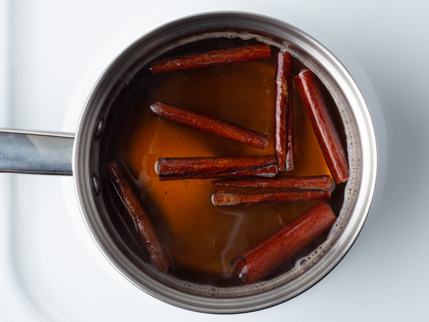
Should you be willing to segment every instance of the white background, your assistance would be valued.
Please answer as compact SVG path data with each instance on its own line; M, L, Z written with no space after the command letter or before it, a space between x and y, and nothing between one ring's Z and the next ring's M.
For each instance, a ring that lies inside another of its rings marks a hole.
M60 177L0 174L0 321L7 321L260 321L264 320L321 321L426 321L429 292L428 258L427 254L429 218L428 204L429 158L428 150L429 94L429 1L382 1L258 0L174 1L170 0L142 1L64 1L46 0L32 1L0 0L0 127L37 130L75 132L80 112L92 86L109 62L125 47L140 35L168 21L191 14L209 11L236 10L264 14L291 23L309 33L329 48L345 65L356 79L369 104L378 137L380 158L379 179L375 200L367 221L358 239L348 254L328 276L305 293L276 307L252 313L229 316L194 313L173 307L156 300L134 287L110 266L95 246L85 228L75 201L72 177Z

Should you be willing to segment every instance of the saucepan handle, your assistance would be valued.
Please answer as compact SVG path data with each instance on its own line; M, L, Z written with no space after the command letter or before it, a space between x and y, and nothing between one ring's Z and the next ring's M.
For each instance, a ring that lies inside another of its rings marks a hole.
M40 132L5 130L0 130L0 172L6 172L38 174L72 175L72 159L74 138L74 134Z

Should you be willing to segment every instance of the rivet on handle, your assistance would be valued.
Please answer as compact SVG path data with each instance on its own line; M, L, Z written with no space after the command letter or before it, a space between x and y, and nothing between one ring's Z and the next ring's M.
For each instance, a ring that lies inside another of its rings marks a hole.
M99 195L101 191L101 187L100 180L97 174L95 173L93 173L92 178L92 183L93 189L95 193L97 196Z
M101 118L98 122L96 126L94 136L97 141L103 135L105 127L105 119L103 118Z

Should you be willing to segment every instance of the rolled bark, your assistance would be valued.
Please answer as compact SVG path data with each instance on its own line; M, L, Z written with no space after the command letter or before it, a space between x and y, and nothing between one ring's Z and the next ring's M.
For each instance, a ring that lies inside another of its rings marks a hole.
M275 156L256 156L254 157L206 157L172 158L160 158L155 166L156 172L161 176L180 176L193 175L191 176L231 172L248 170L253 168L262 167L275 164Z
M243 180L225 180L215 181L211 183L214 187L218 187L247 188L264 188L275 189L298 190L314 190L333 191L336 185L328 175L323 175L321 176L311 176L293 177L281 178L265 179Z
M299 216L291 222L270 236L255 245L238 256L231 260L230 264L245 284L252 284L257 282L265 277L292 258L295 255L333 225L336 220L336 217L331 209L324 202L320 202Z
M116 161L111 161L107 166L106 171L124 207L134 223L143 244L149 254L151 261L159 271L164 271L171 267L172 263L170 258L160 241L153 227L138 198L129 184L124 177L120 168Z
M288 52L281 52L276 55L276 75L275 79L276 83L275 92L275 154L278 166L280 171L289 171L293 170L293 130L289 131L289 126L293 127L293 118L291 125L289 113L291 108L293 109L292 100L293 76L293 58ZM291 113L291 117L293 117L293 113Z
M153 114L168 120L196 129L248 145L261 149L265 148L268 144L267 136L263 134L237 125L209 116L199 113L191 111L175 106L161 102L158 102L150 106L150 107Z
M153 74L168 73L192 69L207 67L226 65L236 63L242 63L246 62L271 59L271 48L267 45L252 45L229 49L212 51L198 54L180 56L176 57L171 57L154 61L150 65L150 69Z
M252 205L272 203L287 202L296 202L300 201L317 200L328 199L332 196L330 191L304 191L302 192L284 192L261 194L252 194L230 193L214 193L211 198L213 205L218 206L235 206L242 205L247 206Z
M198 179L221 178L272 178L276 176L278 172L278 168L277 165L267 165L269 166L259 167L237 171L212 173L197 175L160 175L159 178L160 181L178 180L189 179Z
M347 157L339 136L329 112L321 91L317 83L316 76L309 70L305 70L298 74L295 79L297 85L307 113L328 166L334 179L337 184L348 180L349 176L349 169Z

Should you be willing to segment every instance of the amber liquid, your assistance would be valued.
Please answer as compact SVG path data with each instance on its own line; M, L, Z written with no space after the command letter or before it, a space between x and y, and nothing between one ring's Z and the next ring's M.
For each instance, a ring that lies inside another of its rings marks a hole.
M181 280L218 286L232 286L242 284L228 262L236 256L285 225L318 201L311 201L266 205L231 207L214 207L209 199L215 190L210 183L216 179L160 181L154 169L155 162L162 157L243 156L273 155L274 151L274 60L268 60L159 75L151 75L148 69L141 71L119 97L113 117L109 116L111 133L106 152L106 160L113 158L121 159L128 168L145 209L158 234L161 241L173 260L175 266L168 272ZM192 129L151 115L149 106L158 100L212 116L268 135L269 146L262 150ZM288 173L280 173L279 176L325 175L330 173L297 91L294 87L295 135L295 169ZM218 39L190 45L180 49L184 53L198 48L217 49L246 44L238 41ZM137 245L127 236L133 228L121 232L131 248ZM331 203L341 205L342 193L335 192ZM296 74L304 66L297 60L295 64ZM328 103L332 105L332 100L325 89ZM116 208L122 213L122 204L116 204Z

